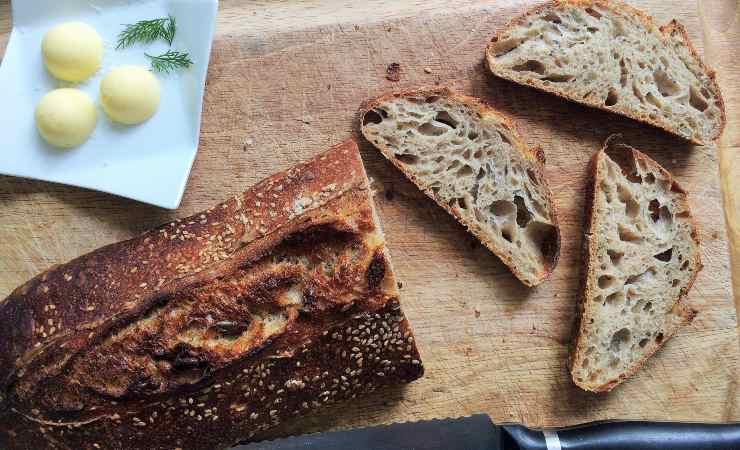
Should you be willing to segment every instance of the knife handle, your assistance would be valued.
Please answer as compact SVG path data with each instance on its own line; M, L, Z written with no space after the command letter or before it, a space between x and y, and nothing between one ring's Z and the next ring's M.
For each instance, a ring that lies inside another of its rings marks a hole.
M740 449L740 423L730 424L707 424L635 421L606 421L589 423L572 427L542 431L530 429L520 425L502 425L503 450L736 450Z

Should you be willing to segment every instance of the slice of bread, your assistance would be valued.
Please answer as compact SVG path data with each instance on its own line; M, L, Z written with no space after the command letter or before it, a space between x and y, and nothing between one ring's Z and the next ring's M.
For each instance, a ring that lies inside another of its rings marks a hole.
M362 134L373 144L418 187L451 214L506 264L525 285L534 286L546 279L554 269L559 255L560 236L552 195L544 176L544 152L539 148L528 149L511 121L477 99L458 94L446 88L434 88L391 93L364 103L360 111Z
M691 321L696 313L682 303L701 268L698 232L689 209L688 195L665 169L644 154L626 145L615 143L611 137L593 159L591 170L593 181L589 189L587 201L587 232L585 236L584 257L586 264L580 309L580 318L571 358L571 373L575 384L586 390L597 392L609 391L631 375L683 325Z
M722 97L713 72L702 63L681 24L674 21L660 28L644 13L622 3L597 0L555 0L536 7L511 22L493 38L486 50L485 59L490 70L497 76L555 94L576 102L614 112L661 128L697 144L706 144L718 138L725 124L725 115Z

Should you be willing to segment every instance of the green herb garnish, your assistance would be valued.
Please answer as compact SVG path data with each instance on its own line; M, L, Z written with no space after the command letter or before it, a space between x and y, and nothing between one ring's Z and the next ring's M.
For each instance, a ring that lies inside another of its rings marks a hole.
M189 67L194 63L190 59L188 53L170 50L160 55L151 55L145 52L145 56L150 59L152 69L158 72L169 73L175 70Z
M176 22L174 17L168 16L169 17L139 21L133 24L129 24L125 25L125 29L119 34L116 49L122 49L130 46L137 42L146 43L150 43L160 38L166 40L171 46L176 30Z

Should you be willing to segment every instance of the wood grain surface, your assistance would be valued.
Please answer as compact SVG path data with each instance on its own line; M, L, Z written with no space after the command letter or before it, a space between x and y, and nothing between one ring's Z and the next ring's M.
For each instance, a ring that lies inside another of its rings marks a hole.
M325 1L287 2L222 0L207 82L200 149L181 208L168 211L100 193L42 182L0 177L0 298L37 272L108 243L130 237L150 227L204 209L272 173L300 161L351 135L357 138L377 194L376 198L397 274L402 281L402 303L415 331L427 372L423 379L405 388L391 389L283 426L275 435L398 421L487 413L496 421L551 426L608 418L640 418L706 421L740 420L738 381L738 329L732 297L728 242L740 243L737 185L740 141L740 75L737 70L740 15L736 1L645 0L629 2L653 15L660 24L676 17L687 26L691 39L717 73L727 104L729 124L718 147L693 147L661 132L620 117L561 101L550 96L488 76L482 64L483 49L495 30L534 1ZM582 238L583 204L587 161L609 134L617 132L672 171L690 192L693 210L699 221L704 267L689 297L689 304L701 311L694 323L669 342L634 378L607 395L592 395L575 388L567 373L566 360L576 304ZM529 145L542 144L548 158L547 172L561 216L563 243L560 263L550 281L532 290L521 286L508 270L359 137L356 111L362 100L390 89L446 83L468 94L483 97L519 122ZM0 47L4 47L10 27L8 0L0 3ZM386 67L395 62L401 65L400 82L386 80ZM731 222L729 239L724 217ZM721 165L723 191L718 176Z

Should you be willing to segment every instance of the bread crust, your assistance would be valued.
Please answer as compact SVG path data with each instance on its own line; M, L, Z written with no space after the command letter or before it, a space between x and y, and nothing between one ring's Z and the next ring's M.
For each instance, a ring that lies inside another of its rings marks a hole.
M398 303L398 291L380 228L376 220L368 183L356 144L350 139L300 165L267 178L244 193L206 211L147 232L131 240L109 245L38 275L0 302L0 448L86 448L96 443L105 448L220 448L250 438L290 417L304 415L320 405L367 392L383 385L412 381L424 374L413 336ZM227 307L236 312L242 304L284 312L285 326L279 331L268 335L266 321L253 331L264 340L247 340L243 351L223 340L207 351L204 344L183 350L184 331L178 332L179 355L157 354L157 347L174 344L162 336L168 326L190 326L187 321L204 320L194 314L181 319L176 308L207 301L207 308ZM289 252L302 245L317 255L317 265L332 248L347 249L354 258L336 259L338 269L325 278L310 278L299 307L284 301L284 281L295 283L300 265L289 260L272 263L265 258L283 248ZM150 323L161 316L164 321L148 340ZM151 370L160 378L135 378L135 373ZM134 382L117 389L116 383L131 374ZM150 365L137 366L140 357L154 355ZM188 370L175 372L179 363Z
M708 77L712 85L713 92L717 98L717 105L721 115L718 127L714 131L711 141L716 141L721 135L726 125L726 116L724 100L717 82L715 71L709 68L699 56L686 31L685 27L675 19L665 25L657 27L652 17L645 13L631 6L619 1L591 0L549 0L528 10L499 29L485 49L485 63L490 72L497 76L513 82L553 94L566 100L618 114L661 129L697 145L706 145L710 143L692 137L688 138L679 133L678 129L652 119L646 114L637 114L625 107L607 107L600 102L584 99L576 100L566 91L559 89L555 86L527 81L520 81L497 72L495 63L492 57L492 46L498 41L499 37L515 26L523 23L530 17L534 16L545 10L554 9L565 6L579 6L584 7L597 6L614 11L634 15L649 29L655 29L667 39L675 31L679 33L683 42L692 56Z
M394 98L410 96L438 96L453 99L466 104L477 110L485 120L493 120L511 130L516 139L516 149L527 159L532 163L541 186L545 188L548 205L550 209L552 223L556 231L551 260L545 262L545 270L535 279L531 279L519 269L511 257L495 245L475 223L469 222L441 199L430 188L426 188L416 176L405 169L394 157L390 149L381 144L375 147L420 190L451 215L503 262L522 283L530 287L535 286L547 280L556 267L560 251L560 231L557 213L552 192L545 180L545 166L546 160L544 151L539 146L527 148L516 123L508 116L496 110L489 104L481 99L460 94L446 86L414 88L387 93L378 97L366 100L361 104L359 112L361 125L366 113L376 108L384 102Z
M630 153L634 159L644 162L646 166L659 171L671 182L672 189L683 193L682 202L685 211L690 211L688 200L688 192L681 187L668 171L646 155L634 148L619 142L621 135L611 135L605 142L603 148L594 154L588 167L589 177L585 205L585 231L582 249L582 258L583 262L581 274L581 288L579 292L578 309L574 329L574 335L568 362L572 378L575 384L585 390L598 393L610 391L622 382L633 375L641 366L677 332L678 327L665 331L662 341L633 364L628 370L617 377L597 385L585 381L579 383L574 368L584 359L586 349L583 341L588 325L585 321L591 314L592 302L588 301L594 294L591 288L595 283L590 278L592 274L591 267L598 263L595 229L596 217L594 213L596 190L603 177L599 170L599 161L613 148L617 151L625 151ZM682 325L690 323L698 312L684 305L684 301L695 281L702 266L700 253L696 251L694 262L697 269L692 272L689 281L676 300L673 309L683 320ZM691 214L690 218L692 227L691 236L698 248L700 243L696 219Z

